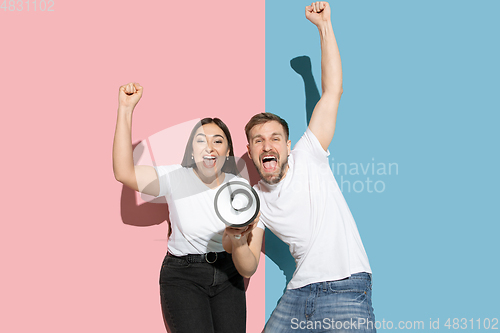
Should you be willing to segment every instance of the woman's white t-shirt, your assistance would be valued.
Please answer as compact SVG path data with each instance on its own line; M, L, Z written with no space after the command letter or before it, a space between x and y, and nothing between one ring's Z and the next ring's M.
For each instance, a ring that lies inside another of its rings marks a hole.
M229 173L225 173L224 181L216 188L210 190L197 176L192 168L187 168L180 165L156 166L155 169L159 178L160 190L158 197L165 196L168 204L172 232L168 244L168 251L174 255L179 256L190 254L201 254L211 252L223 252L222 237L226 226L217 216L214 207L214 198L220 186L230 181L242 181L248 184L247 180Z

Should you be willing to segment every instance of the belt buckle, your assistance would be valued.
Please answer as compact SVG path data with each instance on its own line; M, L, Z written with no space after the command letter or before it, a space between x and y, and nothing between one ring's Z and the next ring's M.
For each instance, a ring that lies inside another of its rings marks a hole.
M205 258L206 262L211 264L215 262L217 260L218 256L216 252L211 252L209 253L205 253ZM214 254L215 256L214 260L213 261L209 260L208 255L211 255L209 254Z

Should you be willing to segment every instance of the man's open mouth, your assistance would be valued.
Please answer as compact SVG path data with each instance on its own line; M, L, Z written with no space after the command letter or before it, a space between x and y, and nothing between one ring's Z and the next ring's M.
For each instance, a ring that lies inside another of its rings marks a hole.
M262 158L262 162L263 168L267 171L273 171L277 166L277 159L275 156L271 155L267 155Z

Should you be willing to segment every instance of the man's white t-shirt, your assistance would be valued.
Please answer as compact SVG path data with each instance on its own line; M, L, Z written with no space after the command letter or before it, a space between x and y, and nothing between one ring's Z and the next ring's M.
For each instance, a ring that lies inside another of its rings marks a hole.
M174 255L179 256L190 254L201 254L211 252L223 252L222 238L226 225L217 217L214 207L214 198L220 186L230 181L242 181L248 184L247 180L229 173L225 173L224 181L216 188L210 190L197 176L192 168L187 168L180 165L156 166L155 169L159 178L160 190L158 197L165 196L168 204L172 231L168 244L168 251Z
M328 159L329 152L325 152L315 135L308 129L297 143L288 158L289 168L284 178L278 184L270 185L260 180L254 187L261 200L261 212L260 221L284 242L288 245L296 264L296 270L286 289L295 289L313 283L343 279L355 273L364 272L371 273L369 262L352 215L329 166Z

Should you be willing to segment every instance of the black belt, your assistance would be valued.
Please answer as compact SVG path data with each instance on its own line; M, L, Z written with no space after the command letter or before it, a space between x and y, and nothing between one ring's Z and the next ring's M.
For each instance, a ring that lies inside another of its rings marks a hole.
M171 252L166 252L168 256L180 259L182 259L190 263L204 263L206 262L211 264L216 262L217 260L221 260L225 259L229 257L229 254L226 252L211 252L203 254L192 254L181 256L176 256L170 253Z

